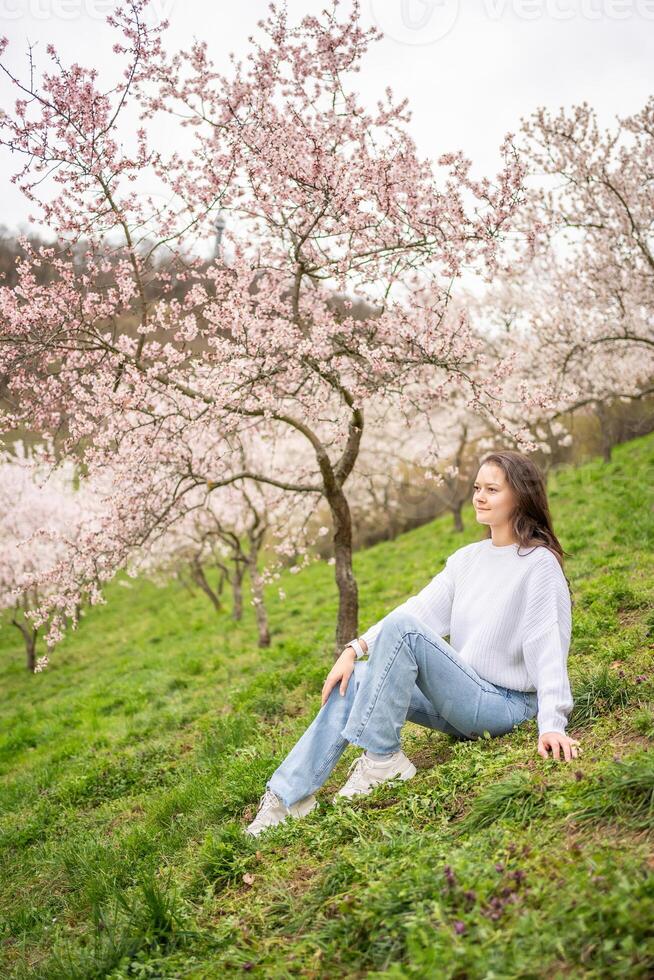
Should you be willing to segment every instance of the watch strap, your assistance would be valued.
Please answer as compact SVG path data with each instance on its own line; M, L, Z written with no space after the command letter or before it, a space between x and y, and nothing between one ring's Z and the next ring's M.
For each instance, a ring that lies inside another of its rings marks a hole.
M355 638L345 645L354 649L357 660L365 656L365 654L361 645L358 638Z

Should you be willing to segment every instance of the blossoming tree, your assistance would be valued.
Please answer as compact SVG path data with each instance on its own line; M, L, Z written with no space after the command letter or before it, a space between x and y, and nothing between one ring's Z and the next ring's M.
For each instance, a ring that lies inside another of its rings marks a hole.
M189 568L191 577L217 610L222 609L219 597L209 580L209 571L218 569L221 583L228 581L232 590L232 616L237 621L243 617L243 580L248 574L257 627L259 647L270 645L270 634L263 587L278 580L284 563L301 559L302 565L292 565L298 570L310 562L309 549L313 543L308 526L313 513L316 494L311 498L306 494L298 501L293 494L267 483L242 478L219 488L200 484L187 495L183 515L169 525L164 525L148 537L129 559L129 573L133 575L144 572L157 579ZM279 446L250 434L246 444L243 439L232 440L240 469L245 470L272 463L288 445ZM209 448L205 441L201 449L204 458Z
M4 611L4 618L19 630L24 641L28 671L39 672L47 663L47 654L37 659L37 642L39 635L38 611L46 596L54 609L60 605L57 587L60 565L67 562L75 550L79 529L94 516L94 502L84 490L75 488L73 467L67 465L52 472L37 449L29 455L19 443L14 449L14 454L5 453L0 461L0 610Z
M612 398L635 399L654 393L654 191L651 168L654 157L654 97L650 97L640 111L618 119L609 129L600 129L595 110L586 102L554 114L541 107L523 122L521 154L539 182L531 191L520 219L526 227L541 229L529 263L516 263L508 280L522 296L517 305L530 310L531 329L548 353L548 372L566 378L578 391L571 407L593 406L600 415L601 426L606 428L605 403Z
M357 2L350 16L338 19L337 4L292 26L273 3L247 58L224 74L212 63L206 43L169 56L161 43L165 25L147 26L147 0L132 0L107 18L120 37L114 49L122 74L103 90L94 68L64 63L51 46L47 73L32 65L26 81L5 73L19 93L14 111L0 120L0 142L25 160L16 180L62 246L25 247L14 290L0 289L0 368L11 407L4 424L52 432L65 428L60 451L81 460L90 474L109 465L118 477L113 521L87 547L103 556L103 575L110 576L157 521L181 519L189 493L199 485L216 488L247 479L299 494L323 495L331 513L339 605L336 651L357 633L358 599L351 558L351 518L346 485L358 456L367 406L392 391L416 407L428 407L456 386L476 413L494 416L506 367L483 359L483 345L448 308L452 283L469 267L490 278L496 269L496 250L522 201L523 168L508 134L502 146L503 165L495 181L471 178L471 162L460 152L444 153L435 163L421 158L407 128L410 113L388 88L372 110L363 106L351 83L378 31L361 27ZM178 449L186 432L231 437L255 427L302 442L302 448L282 472L242 470L228 451L203 457L201 466ZM223 253L209 263L200 253L213 236L217 208L227 218ZM172 151L157 145L157 120L163 113L180 131ZM355 319L349 304L359 297L374 305L374 315ZM49 263L54 277L45 284L36 280L40 263ZM78 582L60 583L73 609ZM72 253L85 243L82 263ZM333 295L349 297L336 309Z

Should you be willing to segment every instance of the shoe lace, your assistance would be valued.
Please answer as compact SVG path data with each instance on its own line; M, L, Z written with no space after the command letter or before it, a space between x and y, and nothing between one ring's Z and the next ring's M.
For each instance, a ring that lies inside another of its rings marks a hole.
M348 778L352 775L361 775L364 768L369 768L369 761L365 755L360 756L352 762L348 770Z
M262 816L273 806L277 805L279 801L276 795L272 790L268 789L261 798L256 817Z

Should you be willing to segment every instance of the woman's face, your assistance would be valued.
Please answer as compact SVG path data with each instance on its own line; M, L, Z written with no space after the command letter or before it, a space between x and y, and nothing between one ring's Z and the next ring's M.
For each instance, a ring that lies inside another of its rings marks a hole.
M491 526L501 526L509 522L516 503L515 495L508 483L501 467L493 463L485 463L479 468L473 491L473 504L478 522Z

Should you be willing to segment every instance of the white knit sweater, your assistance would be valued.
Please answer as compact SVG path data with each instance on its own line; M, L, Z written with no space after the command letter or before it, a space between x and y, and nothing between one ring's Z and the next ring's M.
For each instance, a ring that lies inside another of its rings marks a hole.
M537 722L539 734L547 732L564 732L573 703L567 671L567 658L571 635L571 601L565 577L555 556L545 547L521 548L516 544L496 547L489 538L463 546L449 557L444 568L421 591L396 608L412 614L442 638L448 637L452 648L485 680L516 690L537 692L538 707ZM371 653L383 619L361 634Z

